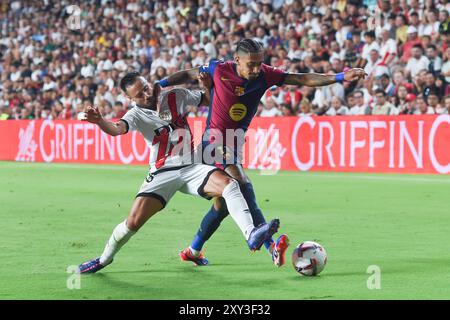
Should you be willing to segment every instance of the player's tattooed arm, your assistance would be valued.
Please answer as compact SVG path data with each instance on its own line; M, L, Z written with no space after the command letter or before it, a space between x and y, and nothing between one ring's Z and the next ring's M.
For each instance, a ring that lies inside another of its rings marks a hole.
M195 68L189 69L176 72L172 74L165 78L167 81L164 86L171 86L183 84L191 80L195 80L199 74L199 68L197 67Z
M127 124L123 121L114 122L104 119L101 114L97 107L93 106L88 106L85 112L85 117L81 120L96 124L100 127L101 130L110 135L115 136L127 133L128 129Z
M285 79L284 84L291 85L317 87L333 84L337 82L341 82L344 80L351 82L364 78L367 74L365 73L363 69L357 68L353 68L343 73L330 75L314 73L288 73Z
M210 102L210 91L213 86L213 84L210 75L207 73L199 73L197 78L198 78L200 86L203 89L202 100L199 105L205 106L209 106Z

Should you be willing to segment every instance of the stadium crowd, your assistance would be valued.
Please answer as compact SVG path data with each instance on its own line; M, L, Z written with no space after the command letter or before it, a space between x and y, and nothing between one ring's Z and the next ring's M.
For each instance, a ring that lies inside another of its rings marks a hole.
M126 71L137 70L153 82L177 71L203 65L211 59L232 59L236 42L243 37L256 39L264 45L266 63L291 72L339 73L351 67L363 67L369 76L357 83L339 83L319 88L287 86L271 88L260 102L258 116L359 115L437 114L450 113L450 2L434 0L359 0L266 0L262 1L230 0L204 0L156 1L128 0L106 1L102 0L80 1L29 0L25 1L3 1L0 5L0 119L73 119L89 105L97 105L106 119L121 117L129 107L129 101L120 91L118 83ZM189 116L205 116L208 111L206 106L192 106ZM188 85L194 89L198 84L193 82Z

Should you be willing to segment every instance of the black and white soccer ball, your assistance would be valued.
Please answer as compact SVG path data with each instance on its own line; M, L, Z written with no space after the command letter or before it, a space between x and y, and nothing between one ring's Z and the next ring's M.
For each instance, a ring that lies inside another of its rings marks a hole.
M299 274L306 276L315 276L322 272L327 262L327 254L323 246L316 242L310 241L305 241L299 245L295 248L292 254L292 262L295 269Z

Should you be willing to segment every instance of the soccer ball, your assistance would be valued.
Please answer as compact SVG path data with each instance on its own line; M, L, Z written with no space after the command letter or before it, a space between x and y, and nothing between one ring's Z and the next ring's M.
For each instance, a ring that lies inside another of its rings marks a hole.
M327 255L325 249L318 243L311 241L305 241L299 245L295 248L292 254L292 262L294 267L296 271L302 275L307 276L315 276L319 274L324 268L326 264L327 260Z

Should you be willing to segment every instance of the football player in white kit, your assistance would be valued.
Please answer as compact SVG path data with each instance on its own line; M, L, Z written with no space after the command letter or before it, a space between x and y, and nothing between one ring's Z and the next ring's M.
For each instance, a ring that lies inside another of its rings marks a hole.
M176 191L199 196L209 199L213 197L223 197L230 213L246 239L250 250L259 250L263 243L277 231L279 226L279 219L274 219L267 224L262 224L255 227L246 202L242 195L237 181L216 167L193 162L193 145L186 117L188 111L187 106L209 104L209 93L188 90L183 88L176 88L159 94L138 72L130 72L121 79L120 87L135 104L119 121L115 122L103 119L97 107L87 107L85 121L96 124L106 133L113 136L125 134L132 130L136 130L141 133L150 149L150 172L141 186L127 219L116 226L101 256L79 265L79 273L95 273L111 263L115 255L126 242L144 225L147 220L164 207Z

